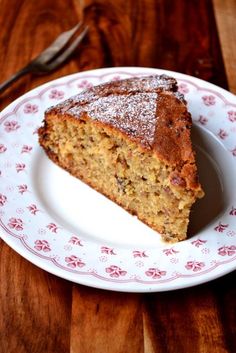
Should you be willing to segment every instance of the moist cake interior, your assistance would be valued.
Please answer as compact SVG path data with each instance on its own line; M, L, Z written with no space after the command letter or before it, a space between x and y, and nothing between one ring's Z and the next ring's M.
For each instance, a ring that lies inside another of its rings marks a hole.
M183 98L174 93L176 85L172 83L172 91L158 86L154 89L149 86L141 91L136 86L126 88L131 82L121 83L122 90L116 82L113 86L102 85L94 90L77 96L47 111L45 117L44 126L39 129L39 141L49 157L60 166L95 189L111 199L155 230L161 233L164 240L172 242L182 240L186 238L191 207L197 198L203 196L203 192L197 178L197 171L190 139L191 118L187 110Z

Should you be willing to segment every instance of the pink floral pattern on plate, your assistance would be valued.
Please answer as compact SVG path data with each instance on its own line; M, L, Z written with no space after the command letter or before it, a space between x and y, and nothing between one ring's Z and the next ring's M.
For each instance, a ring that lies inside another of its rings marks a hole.
M227 112L229 121L232 122L236 122L236 110L232 110Z
M78 237L74 236L72 236L69 241L69 243L76 245L83 246L81 241Z
M150 268L144 273L148 276L153 278L154 279L158 279L164 276L166 276L166 271L162 271L157 268Z
M9 121L7 121L4 123L5 131L9 133L10 132L16 131L16 130L20 128L20 126L17 121L13 120Z
M28 192L28 186L25 184L21 185L18 185L18 187L17 185L19 193L22 194L24 194L27 190Z
M189 91L188 85L185 83L180 83L178 86L178 91L183 94L187 94Z
M236 216L236 207L232 206L232 207L229 214L233 216Z
M187 270L191 270L195 272L199 271L203 270L202 269L205 265L205 263L204 262L196 261L188 261L185 267L186 267Z
M23 223L22 219L18 218L13 218L13 217L9 219L9 223L8 224L9 228L14 229L17 231L22 231L23 229Z
M216 101L216 100L215 96L211 95L204 95L202 98L203 101L206 106L210 106L215 105Z
M108 273L110 277L113 277L117 278L121 276L125 276L127 273L128 272L121 269L121 268L115 265L113 265L111 266L106 268L106 272Z
M6 145L0 144L0 153L3 153L8 149L4 146Z
M233 246L224 246L218 249L218 254L222 256L232 256L236 254L236 246L232 245Z
M160 241L158 233L153 239L149 233L142 237L143 227L135 228L138 233L133 243L129 243L129 234L120 233L117 242L112 240L113 226L105 234L105 225L98 234L91 232L89 227L93 221L93 214L89 215L87 223L76 214L80 224L76 229L70 229L68 222L61 223L57 216L57 209L50 209L41 197L41 191L37 180L39 158L42 154L38 145L37 130L42 122L44 112L49 106L75 94L80 90L108 81L114 81L118 79L157 73L162 74L164 70L133 68L113 68L75 74L49 83L28 93L5 109L0 115L0 132L1 136L0 151L0 233L2 238L14 249L30 261L52 273L75 282L101 288L125 291L161 291L185 287L205 282L236 269L236 196L233 188L230 204L226 205L225 211L204 230L185 241L172 245L164 244ZM234 167L236 162L236 132L234 128L236 120L236 98L232 94L208 83L185 75L173 73L179 81L179 91L185 94L193 118L194 124L205 131L209 131L224 148ZM235 169L223 171L232 174L235 181ZM76 201L86 204L83 199ZM133 216L127 216L131 222Z
M75 255L71 255L70 257L65 257L65 261L67 264L67 266L74 269L74 268L78 267L80 268L85 266L85 263L79 258Z
M31 214L36 215L39 210L35 204L32 204L27 207Z
M64 98L64 92L60 90L54 89L52 89L49 95L49 98L55 100L60 100Z
M208 118L202 115L200 115L198 121L201 125L206 125L208 122Z
M59 228L55 223L51 223L46 226L52 233L57 233Z
M38 112L38 106L36 104L32 104L28 103L24 106L24 113L29 114L34 114Z
M44 240L37 240L36 239L34 248L39 251L47 252L51 251L50 245L49 245L48 241Z
M0 206L4 206L5 202L6 204L7 198L5 195L1 194L0 195Z
M79 82L78 87L82 89L88 89L93 87L92 83L87 80L81 80L83 81Z
M32 146L24 145L22 147L21 153L30 153L32 151L33 147Z

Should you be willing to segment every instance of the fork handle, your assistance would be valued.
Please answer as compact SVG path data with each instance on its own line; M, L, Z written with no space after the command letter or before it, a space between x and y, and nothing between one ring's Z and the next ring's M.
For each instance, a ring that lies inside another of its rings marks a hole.
M1 84L0 85L0 94L4 91L14 82L18 80L18 79L31 71L31 67L28 65L27 65L20 70L14 74L7 80Z

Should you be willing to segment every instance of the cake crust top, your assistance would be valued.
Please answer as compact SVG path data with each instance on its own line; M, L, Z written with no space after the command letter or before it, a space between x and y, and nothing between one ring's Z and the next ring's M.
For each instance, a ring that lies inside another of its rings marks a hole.
M183 96L177 92L177 83L175 79L164 75L153 75L144 77L135 77L127 79L112 81L107 83L92 87L57 105L48 109L46 113L67 114L82 120L86 114L93 119L114 127L118 129L132 138L137 140L146 148L154 148L155 133L159 133L159 128L157 129L158 118L157 114L159 109L156 102L160 99L161 92L171 92L180 102L185 103Z
M96 86L84 91L69 99L47 110L46 114L66 115L81 120L85 120L89 118L118 130L133 140L140 144L141 147L148 150L153 150L164 163L173 165L177 170L177 174L173 176L173 184L183 186L183 180L188 188L195 189L201 189L198 179L194 153L192 147L190 136L190 131L192 124L191 117L187 110L186 103L183 96L177 92L177 84L176 80L165 75L153 75L151 76L131 78L118 81L114 81Z

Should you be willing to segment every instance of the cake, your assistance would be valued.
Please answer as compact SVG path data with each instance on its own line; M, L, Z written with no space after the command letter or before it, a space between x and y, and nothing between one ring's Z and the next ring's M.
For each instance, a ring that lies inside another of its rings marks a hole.
M39 128L39 142L51 160L74 176L78 178L119 205L153 229L161 234L162 239L169 242L175 242L186 239L191 207L196 200L202 197L204 193L198 180L195 154L192 148L191 135L192 120L183 95L178 93L176 80L165 75L153 75L108 82L88 89L46 111L43 126Z

